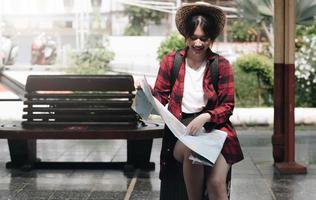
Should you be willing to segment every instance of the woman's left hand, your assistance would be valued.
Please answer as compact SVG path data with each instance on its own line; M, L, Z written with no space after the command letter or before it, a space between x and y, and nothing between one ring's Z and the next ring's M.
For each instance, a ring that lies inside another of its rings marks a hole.
M143 89L141 88L145 87L142 85L144 85L143 81L145 80L141 79L137 79L136 81L135 79L134 86L136 90L141 90Z
M196 135L196 134L203 126L206 122L209 122L211 117L209 113L203 113L201 114L192 120L188 125L186 131L187 129L187 134L192 135Z

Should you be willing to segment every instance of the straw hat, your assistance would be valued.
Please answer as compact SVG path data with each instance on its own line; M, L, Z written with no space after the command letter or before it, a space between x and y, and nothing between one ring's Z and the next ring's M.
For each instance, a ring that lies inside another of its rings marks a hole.
M213 31L215 38L221 33L225 25L226 16L225 15L223 11L219 8L208 3L204 2L196 2L194 3L188 3L184 4L177 10L175 19L176 23L176 26L179 32L184 36L186 36L186 32L185 25L188 15L189 16L193 14L204 14L209 16L213 18L214 20L215 26L213 30Z

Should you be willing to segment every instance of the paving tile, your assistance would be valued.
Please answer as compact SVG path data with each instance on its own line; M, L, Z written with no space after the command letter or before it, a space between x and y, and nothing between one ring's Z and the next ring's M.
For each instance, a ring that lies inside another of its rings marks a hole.
M1 179L0 186L0 190L5 191L17 191L22 189L28 184L22 183L8 183L2 182L2 181Z
M93 186L93 190L100 191L127 191L128 188L131 181L130 179L104 179L96 182Z
M90 152L67 152L63 154L59 157L58 157L56 161L61 162L82 162L88 157L89 153Z
M11 174L9 170L5 169L5 163L0 163L0 179L4 178L5 177L11 176Z
M77 190L68 191L56 190L49 199L52 200L61 199L65 200L70 199L88 199L91 193L91 191Z
M10 158L6 140L0 140L0 200L17 200L21 199L26 200L54 200L59 199L63 200L67 199L78 200L123 199L129 186L131 179L136 175L137 180L131 199L144 200L142 199L154 200L159 199L160 182L159 177L159 163L161 143L161 139L154 139L151 161L156 162L156 169L152 171L139 170L135 175L135 171L126 172L119 170L52 170L48 169L44 170L34 170L27 172L19 170L6 169L5 164ZM295 200L316 199L316 195L315 191L316 185L316 138L315 129L311 130L307 129L298 129L296 136L296 158L298 162L307 166L308 171L308 175L282 175L276 172L273 166L272 147L271 142L272 128L252 128L248 130L238 130L245 157L243 161L233 166L233 170L231 200L284 200ZM44 160L49 161L63 160L66 161L78 161L82 160L95 162L112 160L119 161L126 161L126 140L96 140L90 141L64 140L38 140L38 153Z
M113 157L111 161L116 162L123 162L127 161L127 157L126 152L125 153L117 154Z
M104 170L104 173L102 178L105 179L121 179L132 178L134 174L134 172L125 172L120 170L116 170L108 169L109 170Z
M51 191L53 192L56 187L53 183L47 184L48 183L44 184L26 184L24 188L23 187L23 191L31 192L34 191Z
M94 170L78 169L80 170L75 170L68 176L70 177L74 177L86 179L99 179L103 178L105 171L103 170Z
M0 200L5 200L14 199L14 197L15 197L17 193L16 191L8 190L4 190L0 189Z
M10 176L12 177L8 176L10 177L5 177L1 178L1 182L0 183L11 185L18 184L23 184L32 182L34 179L31 178L26 176L27 177L20 177Z
M149 198L151 200L159 200L160 198L160 191L152 191L151 193L150 191Z
M151 193L152 193L151 191L135 190L134 190L132 194L130 199L133 200L150 200Z
M159 200L160 195L159 191L133 191L133 192L130 199L133 200Z
M153 179L153 178L151 179L137 178L136 184L134 190L137 191L160 191L160 180L158 179Z
M84 160L86 162L109 162L113 159L113 155L114 156L116 152L112 152L98 151L92 151L94 152L90 152Z
M316 176L316 165L304 165L307 166L307 171L308 175L312 176Z
M52 169L42 169L38 170L34 170L35 173L36 171L36 176L38 179L45 178L53 178L59 180L57 179L62 179L66 178L70 176L74 173L74 170L72 169L67 170L57 169L58 170Z
M151 171L140 170L138 173L137 177L140 178L146 178L150 179L148 178L158 179L159 177L159 170ZM157 169L157 166L156 167Z
M118 191L92 191L92 192L89 197L88 200L119 200L124 199L126 192Z
M23 199L27 200L40 199L49 199L51 195L52 195L54 191L46 190L23 190L16 194L17 195L13 198L16 199Z
M274 197L272 192L270 188L266 185L265 181L259 178L253 179L248 178L250 177L242 178L237 178L233 177L232 181L231 192L231 199L236 200L245 200L247 199L252 200L256 199L257 200L274 200Z

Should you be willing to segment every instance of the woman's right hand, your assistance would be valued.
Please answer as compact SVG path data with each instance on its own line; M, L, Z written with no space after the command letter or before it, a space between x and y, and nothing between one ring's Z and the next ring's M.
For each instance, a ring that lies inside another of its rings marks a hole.
M192 120L188 125L186 131L187 129L187 133L186 134L192 135L196 135L198 131L202 128L205 123L210 121L211 115L208 113L203 113L201 114Z

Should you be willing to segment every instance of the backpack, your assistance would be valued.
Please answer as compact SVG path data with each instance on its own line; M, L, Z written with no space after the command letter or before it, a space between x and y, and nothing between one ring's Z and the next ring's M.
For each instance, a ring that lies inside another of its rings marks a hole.
M181 63L182 63L183 59L181 54L180 53L181 50L177 50L175 56L171 73L171 79L170 77L171 87L172 89L175 82L176 78L177 79ZM219 55L214 53L215 54L215 58L213 62L209 64L209 65L211 72L211 78L213 86L216 92L217 92L218 86L218 78L219 74L218 63L218 59Z

